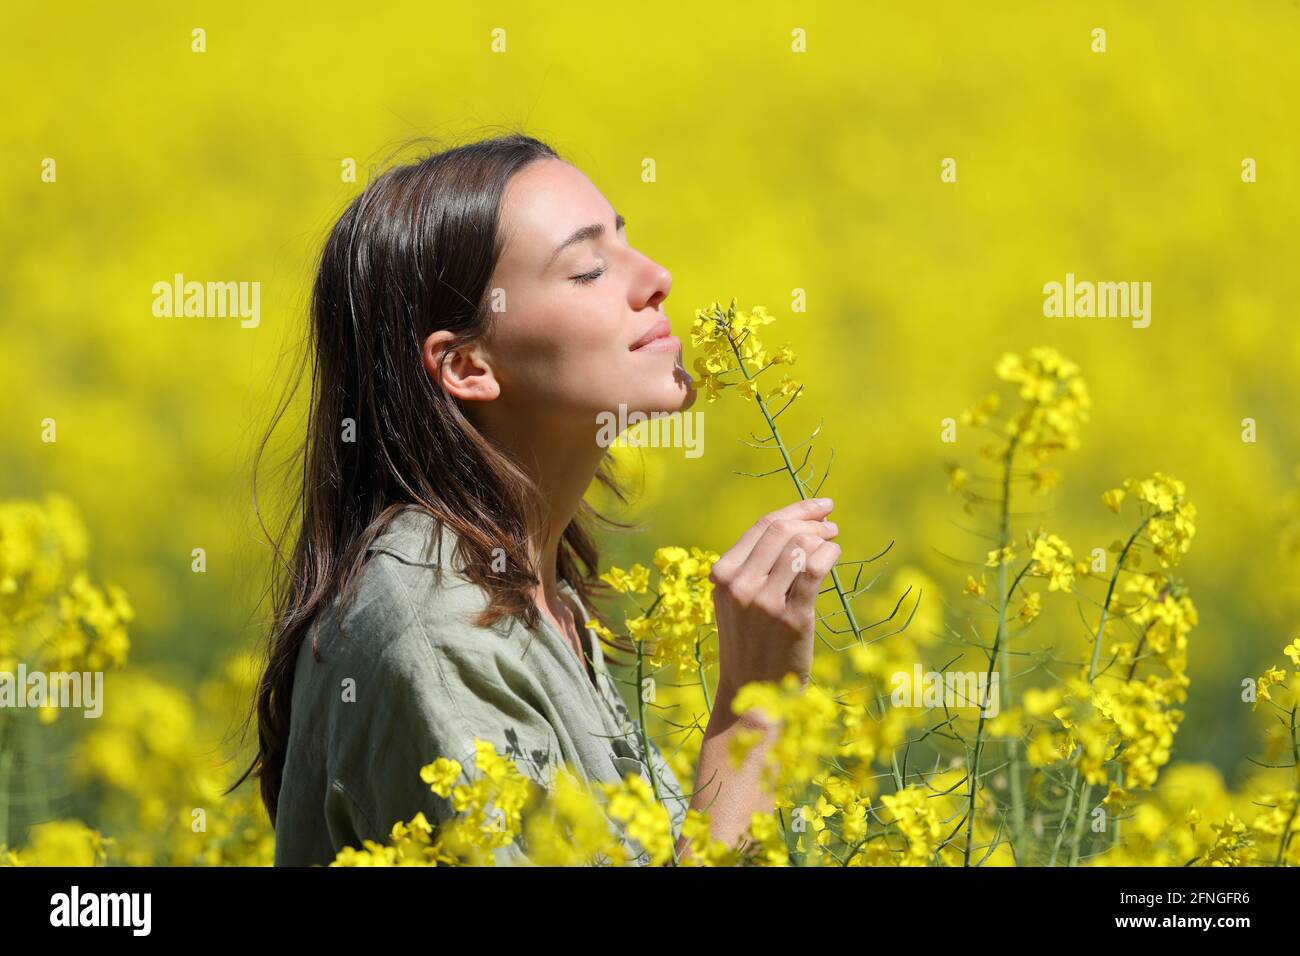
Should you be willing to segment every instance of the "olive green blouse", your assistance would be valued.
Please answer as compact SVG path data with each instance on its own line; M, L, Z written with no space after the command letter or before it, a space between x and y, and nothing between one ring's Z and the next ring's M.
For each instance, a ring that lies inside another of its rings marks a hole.
M461 783L474 775L475 736L488 740L542 787L564 762L594 781L615 781L629 772L651 779L641 757L639 730L607 669L599 639L588 638L596 685L574 649L544 615L541 628L530 630L512 616L489 628L474 626L472 619L487 603L486 592L467 578L455 550L455 533L422 509L408 505L374 541L362 571L356 598L339 624L334 604L321 615L315 655L310 630L296 661L288 750L277 808L275 865L329 864L343 846L361 848L363 838L385 843L395 822L409 820L420 810L435 827L454 814L449 800L437 796L420 777L420 768L439 757L454 758L465 768ZM689 805L673 773L652 741L649 755L676 840ZM515 844L494 852L498 864L530 864L525 848ZM646 855L616 827L635 861L645 863ZM586 613L572 586L560 586ZM441 560L434 546L435 531L441 542Z

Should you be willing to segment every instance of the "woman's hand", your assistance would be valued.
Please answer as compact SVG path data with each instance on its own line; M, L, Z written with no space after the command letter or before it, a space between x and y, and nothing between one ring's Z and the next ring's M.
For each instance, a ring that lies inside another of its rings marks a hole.
M839 529L828 517L834 502L825 498L799 501L762 517L713 565L711 575L719 644L719 688L713 715L722 718L724 728L737 718L729 707L734 694L744 684L753 681L780 681L787 673L794 673L806 687L810 673L815 625L815 604L822 582L842 553L840 547L832 541ZM744 719L765 723L760 715L744 715Z
M771 813L775 802L766 780L767 756L780 728L770 716L755 710L737 716L731 707L737 689L752 681L779 680L793 672L806 687L810 674L815 626L815 603L822 582L842 553L832 540L839 531L826 517L834 504L828 499L799 501L761 518L713 566L711 574L719 639L719 687L701 746L691 807L708 814L711 837L733 847L746 837L754 814ZM732 745L740 735L759 730L760 742L748 745L738 766L733 760ZM690 857L690 841L682 834L677 845L679 856Z

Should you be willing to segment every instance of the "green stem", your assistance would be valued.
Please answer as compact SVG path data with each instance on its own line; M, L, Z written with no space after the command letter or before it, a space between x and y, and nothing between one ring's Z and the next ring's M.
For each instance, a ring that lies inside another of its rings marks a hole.
M999 598L996 645L997 649L1002 709L1009 710L1012 704L1009 641L1005 639L1006 617L1011 594L1006 588L1006 562L1000 562L998 566L997 584ZM1013 854L1017 855L1022 846L1025 820L1024 796L1021 783L1021 753L1018 739L1011 737L1008 742L1010 784L1012 795L1012 828L1011 839ZM1010 537L1010 511L1011 477L1014 455L1019 435L1011 440L1004 461L1004 476L1000 509L998 544L999 549L1007 547Z
M1061 819L1048 866L1055 867L1066 829L1066 823L1073 807L1073 801L1077 786L1077 772L1075 780L1067 791L1064 805L1062 810Z
M1082 839L1086 809L1091 792L1091 784L1085 783L1077 808L1069 862L1070 867L1077 867Z
M1144 646L1146 637L1152 625L1148 624L1147 628L1139 639L1135 647L1132 662L1125 680L1130 682L1134 679L1140 656ZM1118 848L1122 841L1122 820L1117 815L1112 829L1111 846L1112 850ZM1122 790L1124 786L1124 766L1119 766L1116 770L1116 786Z
M646 724L645 702L642 682L644 678L644 649L642 641L636 641L637 653L636 667L637 679L637 688L636 692L638 715L638 728L643 758L648 771L653 793L657 802L662 803L657 775L651 754L650 745ZM678 864L678 853L675 840L672 849L674 866Z
M984 743L984 726L987 718L985 705L981 705L971 760L968 769L967 791L968 805L965 823L967 831L963 866L969 866L972 849L975 812L979 775ZM994 668L999 666L1004 657L1000 652L1004 634L1003 628L999 627L989 657L986 685L990 682ZM1030 559L1020 571L1008 592L1008 595L1013 592L1034 562ZM1013 856L1017 847L1013 844ZM1004 562L999 567L1006 567ZM1003 679L999 676L1000 684Z
M1127 555L1138 537L1150 520L1151 515L1147 515L1141 522L1128 539L1117 560L1115 569L1109 582L1092 648L1087 681L1089 688L1093 685L1096 675L1102 641L1112 599L1120 574L1123 570ZM1070 866L1076 866L1078 858L1087 799L1090 794L1091 784L1085 784L1077 809L1074 825L1074 843L1071 850ZM1068 808L1063 816L1052 856L1052 864L1054 865L1069 814ZM1079 787L1081 772L1076 764L1072 777L1072 791Z
M1121 842L1121 828L1122 820L1117 815L1112 828L1111 846L1112 850L1118 848ZM1123 767L1119 767L1116 772L1116 785L1119 789L1123 789L1124 783L1124 772Z
M9 730L12 723L12 718L0 715L0 848L9 844L10 811L10 797L9 788L13 759L13 755L9 748Z
M700 644L697 639L694 646L694 655L697 665L699 676L699 682L703 696L708 716L711 717L713 708L703 664L701 660L700 649Z
M785 470L793 482L801 500L806 500L808 496L775 422L760 392L756 387L754 396L758 407L771 434L774 442L781 454ZM862 632L854 614L836 568L832 567L830 575L850 627L858 643L862 644ZM751 376L737 344L728 328L725 333L742 373L747 381L754 381L756 376Z
M1006 635L1006 616L1011 594L1033 562L1028 562L1008 590L1006 580L1007 564L1001 557L1001 552L1008 544L1010 537L1010 509L1011 475L1018 436L1012 438L1003 459L1004 464L998 535L999 562L997 569L998 615L994 643L989 659L989 679L995 666L999 672L999 690L1001 707L1005 710L1011 707L1011 677ZM963 865L970 866L980 765L982 757L985 716L983 707L978 722L968 783L967 837ZM1011 783L1013 806L1012 846L1013 856L1017 854L1024 821L1023 795L1021 790L1018 748L1014 739L1009 742Z
M24 783L24 792L27 798L27 811L24 815L28 824L48 821L50 817L50 808L45 770L44 737L41 727L38 722L29 720L23 723Z
M654 764L650 757L649 740L645 725L645 712L643 686L643 673L644 653L642 645L638 641L637 648L637 696L639 735L643 750L643 754L655 795L658 800L659 792Z
M1297 778L1296 798L1289 818L1279 837L1279 847L1274 866L1281 866L1285 857L1285 852L1290 842L1291 834L1291 827L1300 809L1300 741L1297 737L1297 705L1293 705L1290 714L1290 733L1292 745L1292 755L1294 772Z

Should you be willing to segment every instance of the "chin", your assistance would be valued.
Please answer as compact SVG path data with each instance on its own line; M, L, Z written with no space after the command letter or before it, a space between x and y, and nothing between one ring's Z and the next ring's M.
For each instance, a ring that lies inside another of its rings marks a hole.
M655 371L652 380L647 381L644 371L637 370L637 388L625 391L622 398L611 404L615 409L621 404L626 413L639 412L648 416L654 414L668 414L688 410L695 402L698 394L693 387L693 379L678 361L661 372Z
M698 393L693 387L693 378L685 369L679 352L671 373L671 385L662 410L669 412L684 411L688 409L695 403Z
M649 400L643 410L647 413L657 412L670 413L688 410L695 402L698 394L692 386L692 379L680 367L675 369L671 380L661 394Z
M682 388L684 392L681 403L675 410L685 411L695 404L699 393L691 386L691 380L688 375Z

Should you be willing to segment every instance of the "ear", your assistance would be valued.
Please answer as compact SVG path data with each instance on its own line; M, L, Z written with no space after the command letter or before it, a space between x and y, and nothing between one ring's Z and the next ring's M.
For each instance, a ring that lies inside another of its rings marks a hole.
M422 360L425 370L432 380L451 396L466 401L492 401L500 395L500 387L490 367L483 359L476 345L448 351L447 346L455 335L447 329L432 332L425 340L422 351ZM447 354L446 360L442 361L444 350Z

